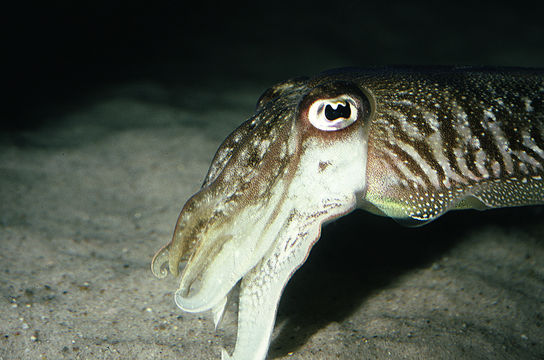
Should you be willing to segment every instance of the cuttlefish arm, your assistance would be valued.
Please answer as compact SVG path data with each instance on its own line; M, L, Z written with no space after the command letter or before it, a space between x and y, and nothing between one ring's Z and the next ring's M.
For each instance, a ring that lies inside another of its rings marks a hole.
M319 236L322 224L350 212L357 207L410 224L418 225L435 219L450 209L513 206L544 203L544 79L540 71L456 69L449 68L419 71L400 69L331 72L311 79L296 79L279 84L266 92L259 101L256 113L229 136L218 150L202 187L184 206L178 220L172 241L155 255L151 267L156 276L165 277L168 269L177 276L181 262L187 261L174 299L180 308L189 312L213 311L216 326L221 319L229 293L239 283L237 343L231 357L223 350L223 359L265 359L281 293L293 273L302 265Z
M331 83L316 87L302 96L295 83L281 84L283 97L273 96L259 108L256 116L249 120L230 136L217 153L203 188L186 203L179 217L172 242L157 253L152 264L153 272L160 277L166 275L166 263L173 274L177 272L180 261L187 259L175 300L179 307L188 312L213 311L216 323L220 320L229 292L241 279L238 320L238 332L237 344L233 357L237 359L265 357L280 294L290 276L304 261L311 247L319 237L320 227L323 222L351 211L356 205L357 194L364 189L365 126L361 123L370 115L370 105L366 97L358 88L346 83ZM262 312L258 319L254 317L256 311ZM254 357L255 351L262 353L261 357ZM312 122L325 129L317 129Z

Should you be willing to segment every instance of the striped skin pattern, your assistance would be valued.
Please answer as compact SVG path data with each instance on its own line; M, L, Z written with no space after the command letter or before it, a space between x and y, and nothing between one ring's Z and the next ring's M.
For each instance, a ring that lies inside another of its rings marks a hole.
M238 305L238 325L236 346L231 356L223 349L222 359L266 359L277 307L285 284L306 259L313 245L319 238L322 224L360 208L411 225L425 224L452 209L474 208L479 209L544 204L544 73L539 70L455 68L385 68L369 70L346 69L328 72L315 77L289 80L268 89L258 101L256 112L224 141L215 155L201 190L189 199L180 213L172 241L157 252L152 263L152 271L159 278L166 276L168 269L177 276L181 262L185 265L174 301L182 310L190 312L211 311L217 327L229 302Z
M489 208L526 205L542 203L544 196L543 178L544 174L544 79L543 74L520 70L514 72L461 70L423 73L398 72L362 82L374 96L376 103L376 115L369 129L366 200L386 215L401 219L407 217L419 223L432 220L452 208Z

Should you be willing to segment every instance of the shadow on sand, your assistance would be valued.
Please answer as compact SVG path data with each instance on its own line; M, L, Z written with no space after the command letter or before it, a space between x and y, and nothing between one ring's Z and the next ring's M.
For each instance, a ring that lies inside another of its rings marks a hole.
M332 322L341 322L350 315L373 293L388 286L403 274L415 269L429 267L452 248L464 240L472 230L483 226L518 227L539 223L544 213L544 206L534 207L502 209L481 212L472 210L451 212L436 221L422 227L414 228L402 227L390 219L374 216L361 211L357 211L324 227L321 238L314 247L307 261L294 275L285 290L278 311L277 324L282 324L282 329L271 344L269 356L273 358L284 356L304 345L310 337Z

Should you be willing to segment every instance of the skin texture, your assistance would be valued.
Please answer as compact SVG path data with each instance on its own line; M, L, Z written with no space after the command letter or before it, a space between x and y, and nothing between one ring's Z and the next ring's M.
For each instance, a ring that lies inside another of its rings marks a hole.
M538 70L455 68L414 69L410 68L384 68L369 70L346 69L328 72L315 77L289 80L267 90L258 101L256 112L227 138L217 151L201 190L187 201L180 214L172 241L156 253L152 265L153 273L159 277L167 276L167 269L178 276L180 263L186 263L175 298L178 307L189 312L213 311L216 326L220 322L228 299L238 304L238 333L234 354L223 351L223 359L265 359L278 303L285 284L306 259L313 245L319 238L322 224L361 208L408 225L420 225L435 219L451 209L473 208L481 209L544 203L544 73Z

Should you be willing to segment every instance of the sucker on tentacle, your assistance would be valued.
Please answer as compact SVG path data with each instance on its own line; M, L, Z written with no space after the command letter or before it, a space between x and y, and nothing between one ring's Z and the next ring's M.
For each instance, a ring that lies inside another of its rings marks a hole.
M180 213L172 241L157 252L152 262L152 271L159 278L165 277L168 269L177 276L181 261L187 261L174 300L181 309L190 312L212 311L215 325L221 321L229 293L239 283L237 343L231 357L223 350L222 359L265 359L282 290L292 275L304 262L319 236L322 224L360 208L411 225L420 225L433 220L452 209L477 209L544 204L544 74L542 70L457 68L383 68L370 70L336 70L314 77L289 80L267 90L259 99L256 113L232 133L218 149L200 191L188 200Z

